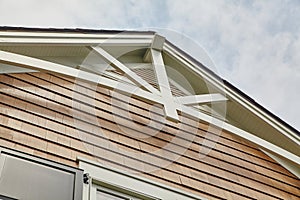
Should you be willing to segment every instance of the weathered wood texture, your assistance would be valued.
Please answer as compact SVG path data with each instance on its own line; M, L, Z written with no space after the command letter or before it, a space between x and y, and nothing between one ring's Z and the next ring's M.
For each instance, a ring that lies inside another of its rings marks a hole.
M77 166L76 157L79 156L98 161L104 164L136 173L146 177L187 191L211 199L300 199L300 180L262 152L254 145L230 133L223 130L219 136L218 129L186 116L181 116L182 123L178 124L163 120L163 112L160 106L154 108L151 104L131 98L128 105L125 97L115 96L113 91L104 88L98 87L70 78L42 73L31 73L29 74L16 74L0 75L0 145L25 152L69 165ZM210 149L211 144L214 148Z

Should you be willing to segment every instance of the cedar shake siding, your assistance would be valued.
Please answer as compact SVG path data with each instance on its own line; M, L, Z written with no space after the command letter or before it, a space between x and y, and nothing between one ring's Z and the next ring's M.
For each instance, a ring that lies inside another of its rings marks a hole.
M0 75L0 145L8 148L17 150L71 166L78 167L77 157L82 157L99 162L104 165L139 174L144 177L209 199L278 199L295 200L300 199L300 180L274 160L261 151L258 146L225 130L219 135L217 128L210 127L209 131L206 123L180 113L181 122L177 123L170 121L161 122L160 119L164 116L162 107L150 110L151 104L133 97L132 96L129 103L130 117L119 114L124 110L124 99L112 97L113 91L98 85L95 92L94 85L65 76L38 72L33 73L13 73ZM210 150L208 145L203 141L215 143L214 148ZM144 157L133 157L143 153L148 155ZM175 148L163 148L171 143ZM162 168L158 167L165 162L170 163ZM144 173L143 169L155 169ZM205 151L209 151L206 156Z

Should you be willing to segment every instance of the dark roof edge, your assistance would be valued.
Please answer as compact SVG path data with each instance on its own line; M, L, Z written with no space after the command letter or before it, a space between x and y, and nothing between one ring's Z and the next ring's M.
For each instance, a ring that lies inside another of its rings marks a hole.
M252 98L250 97L239 89L233 85L229 82L225 80L223 80L224 84L230 88L230 89L234 90L238 93L244 98L267 114L283 125L287 128L289 129L299 136L300 136L300 132L295 128L277 116L261 105Z
M65 33L81 33L85 34L108 33L116 34L119 33L126 32L134 34L134 33L145 34L154 34L157 32L153 31L139 31L129 30L131 31L123 30L110 30L96 29L74 28L45 28L41 27L41 28L19 27L4 26L0 26L0 31L26 31L31 32L29 31L42 32ZM236 87L234 86L229 82L222 78L207 67L184 51L173 44L167 40L168 44L188 58L193 62L202 67L210 74L217 79L223 82L226 86L235 91L247 100L267 114L289 129L294 132L299 136L300 136L300 132L295 128L274 114L258 103L253 99Z
M136 33L141 34L155 34L155 32L153 31L145 31L125 30L115 30L95 29L75 28L46 28L40 27L42 28L36 27L38 28L28 27L16 27L4 26L0 26L0 31L22 31L33 32L31 31L37 32L64 33L75 33L90 34L105 33L109 33L116 34L124 32L132 34Z
M258 103L252 98L236 87L226 80L222 78L210 69L194 58L184 51L173 44L171 42L167 41L169 45L173 47L175 49L193 62L202 67L211 75L218 80L224 83L224 85L241 95L244 98L255 106L262 110L264 112L271 117L299 136L300 136L300 132L295 128L277 116Z

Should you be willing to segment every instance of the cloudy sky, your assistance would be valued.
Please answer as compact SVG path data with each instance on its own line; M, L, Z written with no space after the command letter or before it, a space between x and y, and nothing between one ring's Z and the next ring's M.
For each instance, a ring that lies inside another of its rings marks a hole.
M44 27L110 29L149 30L153 27L167 29L184 34L203 47L215 63L217 73L257 101L266 108L299 130L300 124L300 0L286 1L282 0L256 1L247 0L243 1L233 1L169 0L147 0L84 0L46 0L0 0L0 26Z

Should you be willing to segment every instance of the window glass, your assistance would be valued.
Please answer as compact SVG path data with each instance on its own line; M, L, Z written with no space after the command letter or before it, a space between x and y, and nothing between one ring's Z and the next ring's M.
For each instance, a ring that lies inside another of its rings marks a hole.
M119 189L121 188L111 187L104 187L99 185L95 185L94 183L93 187L96 188L96 200L144 200L144 198L137 198L136 196L137 194L133 192L128 191L124 189L122 190Z
M48 164L50 163L43 163L42 164L43 160L32 160L24 158L14 156L10 155L0 154L0 200L22 199L23 200L51 200L56 199L65 200L69 200L80 199L74 196L75 180L75 172L69 170L69 168L64 169L60 169L58 165L54 167Z
M97 200L128 200L128 198L121 197L118 195L114 195L116 194L109 193L102 191L97 191Z

